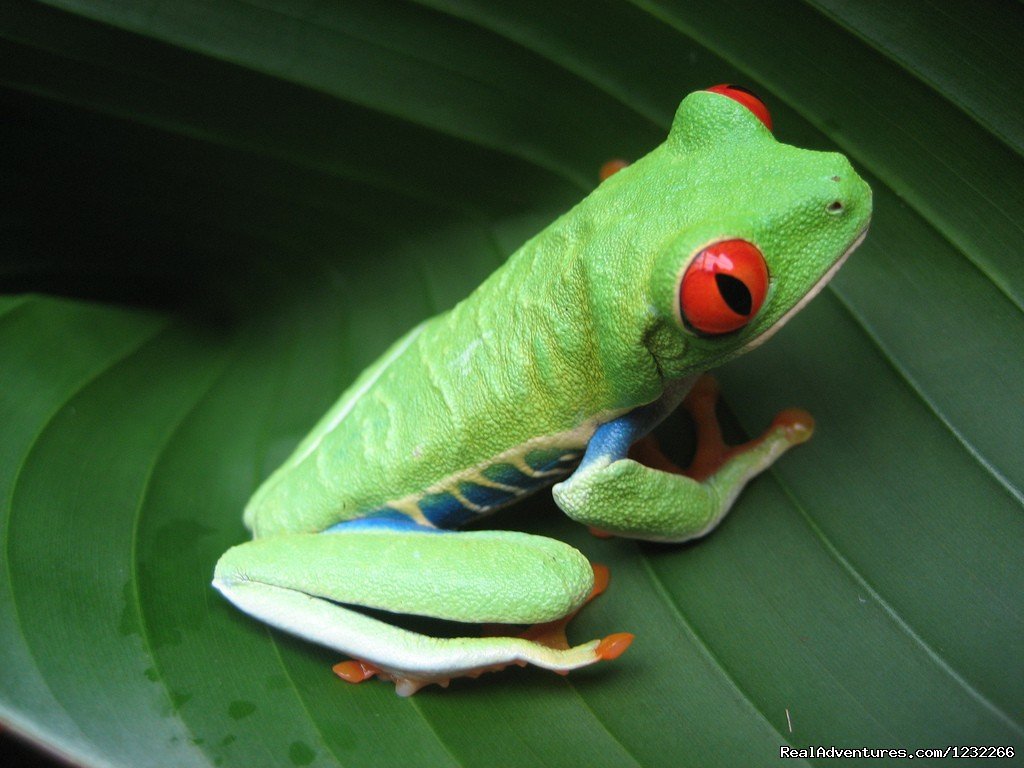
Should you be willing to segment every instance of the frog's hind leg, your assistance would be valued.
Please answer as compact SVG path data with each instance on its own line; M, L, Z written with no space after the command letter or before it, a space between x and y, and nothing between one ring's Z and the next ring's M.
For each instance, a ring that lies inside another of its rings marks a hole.
M568 649L570 645L566 635L567 626L579 612L583 606L604 592L607 588L610 577L607 566L591 563L595 582L590 593L583 603L569 614L553 621L535 624L520 632L514 636L557 649ZM603 659L615 658L627 649L634 636L628 633L619 633L604 639ZM510 634L510 629L506 624L484 626L484 634L488 636L506 636Z
M353 682L374 674L396 681L396 691L405 696L430 683L446 684L453 677L472 676L511 664L532 664L562 673L619 655L632 637L618 634L572 647L549 642L549 636L436 638L413 632L361 612L358 607L478 624L546 624L574 614L594 589L594 572L585 557L569 545L544 537L509 531L443 532L415 525L391 525L387 520L346 523L322 534L291 534L253 540L225 552L217 566L213 584L237 607L270 624L355 658L357 662L341 665L338 673Z

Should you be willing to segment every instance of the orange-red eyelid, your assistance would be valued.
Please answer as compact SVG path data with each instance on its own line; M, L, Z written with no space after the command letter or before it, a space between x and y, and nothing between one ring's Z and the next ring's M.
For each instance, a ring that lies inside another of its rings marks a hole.
M730 84L719 84L705 89L706 91L720 94L740 103L750 111L772 132L773 128L770 114L766 106L761 99L747 89Z

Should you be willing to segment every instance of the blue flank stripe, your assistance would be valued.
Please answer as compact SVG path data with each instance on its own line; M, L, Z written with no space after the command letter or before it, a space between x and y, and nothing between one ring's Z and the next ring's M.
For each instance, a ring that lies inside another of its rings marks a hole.
M516 497L516 493L511 491L481 485L467 481L459 484L459 493L472 504L487 509L509 502Z
M563 461L560 458L567 453L565 449L536 449L529 452L525 457L525 462L534 470L539 472L546 471L557 468L561 465L570 465L575 459Z
M441 533L445 532L418 524L406 514L386 507L369 514L368 516L341 522L324 530L323 533L349 533L355 531L373 530L378 531L398 531L432 533Z
M406 514L386 506L357 519L341 522L326 529L323 533L343 533L366 530L393 531L413 531L437 533L460 527L478 518L481 513L467 507L452 493L442 492L423 496L417 503L425 518L437 528L431 528L418 524ZM486 511L512 501L516 498L553 483L555 477L533 477L506 463L499 463L484 468L482 474L490 481L521 490L525 493L491 487L468 481L459 482L458 491L469 503ZM525 458L527 465L536 472L563 470L567 475L578 460L576 453L567 459L560 458L567 453L564 449L539 449L530 452Z
M482 474L489 480L504 485L516 487L524 489L528 489L538 484L539 479L530 477L512 465L505 463L497 463L489 466L482 470Z
M453 495L446 492L434 494L429 494L420 499L419 506L425 517L432 523L441 528L457 528L473 520L478 516L476 512L467 508Z

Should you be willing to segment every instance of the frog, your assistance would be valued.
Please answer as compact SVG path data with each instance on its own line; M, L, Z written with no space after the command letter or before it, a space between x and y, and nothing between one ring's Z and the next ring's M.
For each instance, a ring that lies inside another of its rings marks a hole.
M340 678L356 683L374 676L392 682L403 697L429 685L527 663L562 674L621 655L634 638L622 631L572 646L564 632L569 619L607 586L608 572L565 541L521 531L480 528L481 518L548 487L560 510L598 535L657 542L685 542L705 536L720 524L745 485L813 431L811 415L792 409L781 412L761 436L737 447L724 444L716 415L717 386L706 372L764 343L821 290L867 234L872 208L871 189L841 153L800 148L777 141L765 102L741 86L722 85L692 92L681 101L664 142L633 163L618 163L585 198L521 246L466 299L408 331L363 372L252 495L242 517L253 538L226 551L215 566L213 585L234 605L262 622L350 657L333 668ZM696 423L697 451L691 466L680 468L659 449L650 432L680 405L690 411ZM409 616L455 623L457 637L440 636L405 625Z

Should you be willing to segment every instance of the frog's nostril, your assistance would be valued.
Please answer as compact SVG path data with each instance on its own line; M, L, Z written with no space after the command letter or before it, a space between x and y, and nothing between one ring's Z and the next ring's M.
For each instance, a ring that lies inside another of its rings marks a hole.
M844 206L842 202L837 199L827 206L826 210L831 214L839 214L844 210Z
M841 181L841 177L837 175L835 175L831 177L831 181L835 182L839 182Z

